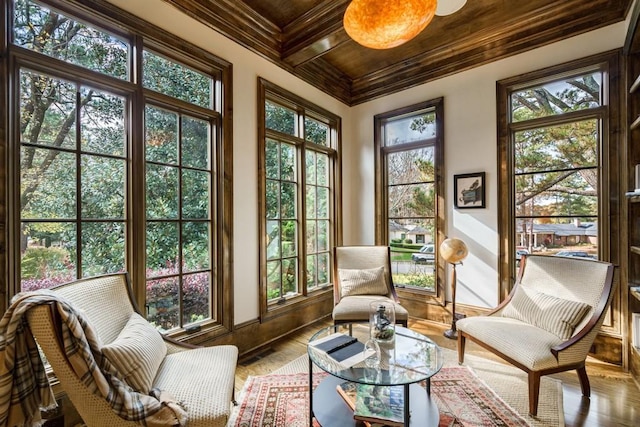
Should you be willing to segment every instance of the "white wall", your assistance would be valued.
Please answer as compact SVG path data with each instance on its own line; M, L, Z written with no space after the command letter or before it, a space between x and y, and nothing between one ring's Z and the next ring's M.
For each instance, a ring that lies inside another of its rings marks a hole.
M469 256L457 270L458 284L456 302L491 308L498 304L498 245L497 222L498 215L497 162L496 81L623 46L627 24L623 22L614 25L467 71L354 107L352 112L354 143L348 154L350 158L344 165L356 165L344 171L344 182L355 183L344 203L345 218L344 225L346 243L373 243L374 239L373 120L374 115L439 97L444 97L445 119L445 163L447 236L464 239L469 249ZM453 209L453 174L486 171L486 209L457 210Z
M458 302L488 307L497 305L497 153L495 92L497 80L620 47L624 41L627 23L621 23L417 87L351 108L346 106L216 32L180 13L162 0L107 0L112 3L232 63L233 70L234 122L234 268L235 324L258 318L258 278L257 153L257 76L262 77L342 117L343 121L343 166L344 244L370 244L374 242L374 190L373 115L442 96L445 104L445 158L447 197L447 234L451 237L460 237L468 244L471 254L458 270ZM452 210L453 175L484 170L487 174L487 209L460 211Z
M109 0L109 2L198 46L233 64L233 144L233 162L234 224L233 233L235 325L257 318L259 314L258 295L258 212L257 141L257 77L262 77L342 117L344 142L353 139L349 126L351 110L345 105L225 37L181 13L162 0Z

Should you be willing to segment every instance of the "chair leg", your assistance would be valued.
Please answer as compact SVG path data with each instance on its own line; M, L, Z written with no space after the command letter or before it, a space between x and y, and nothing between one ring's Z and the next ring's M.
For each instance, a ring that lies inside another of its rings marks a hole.
M583 366L579 368L578 367L577 371L583 396L588 397L590 397L590 383L587 374L585 366Z
M539 397L541 374L538 372L533 371L528 373L529 393L529 414L533 416L537 415Z
M463 364L464 360L464 356L465 350L466 339L463 334L459 332L458 335L458 360L459 364Z

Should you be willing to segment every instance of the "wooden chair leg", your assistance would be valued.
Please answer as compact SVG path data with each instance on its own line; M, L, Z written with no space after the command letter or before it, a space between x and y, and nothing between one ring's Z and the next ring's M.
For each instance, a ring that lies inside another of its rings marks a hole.
M537 416L537 411L539 398L540 384L541 376L539 372L528 372L529 394L529 414L533 416Z
M459 364L463 364L464 360L464 356L465 350L466 339L462 333L458 332L458 360Z
M590 383L587 374L585 366L583 366L579 368L578 367L577 371L583 396L588 397L590 397Z

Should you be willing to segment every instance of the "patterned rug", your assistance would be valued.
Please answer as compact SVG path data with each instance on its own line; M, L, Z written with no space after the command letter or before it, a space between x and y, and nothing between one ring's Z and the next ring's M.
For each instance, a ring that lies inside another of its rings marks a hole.
M477 377L468 367L444 367L431 381L431 391L440 411L440 427L529 426L526 421ZM295 374L274 374L248 378L240 395L239 405L233 413L228 425L235 427L299 427L308 426L308 373L297 373ZM314 377L314 388L327 374L318 372ZM340 398L336 392L336 399Z

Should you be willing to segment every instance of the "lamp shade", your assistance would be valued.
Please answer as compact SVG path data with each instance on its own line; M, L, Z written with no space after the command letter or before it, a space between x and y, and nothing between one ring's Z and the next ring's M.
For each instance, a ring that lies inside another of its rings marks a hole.
M435 15L440 16L444 16L452 14L459 10L465 5L467 0L438 0Z
M434 17L437 4L437 0L353 0L346 9L343 21L345 30L352 39L364 46L376 49L385 49L398 46L410 40L422 31Z
M452 264L460 263L468 254L468 250L466 244L462 240L455 238L448 238L443 241L440 246L440 254L444 260Z

